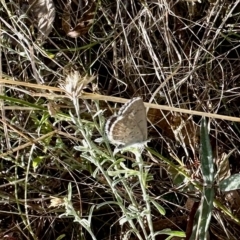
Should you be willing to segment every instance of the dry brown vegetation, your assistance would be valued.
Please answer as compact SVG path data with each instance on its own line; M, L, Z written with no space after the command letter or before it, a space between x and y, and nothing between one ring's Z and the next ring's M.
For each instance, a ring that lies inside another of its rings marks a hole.
M212 150L217 172L216 183L240 170L239 157L240 127L238 122L240 98L240 46L239 42L240 1L221 0L180 0L84 1L45 0L13 1L1 0L0 15L0 84L1 117L0 134L1 138L0 207L0 239L14 240L25 239L94 239L93 235L98 239L145 239L149 232L168 229L185 232L188 240L193 226L193 216L198 206L195 201L200 199L202 189L196 187L193 182L202 183L200 167L199 134L201 115L210 114L209 131ZM140 95L146 103L154 103L148 112L150 148L165 157L153 156L149 150L143 151L144 170L140 171L134 154L127 152L112 155L114 147L108 143L104 131L105 120L121 105L112 104ZM210 239L239 239L240 233L240 196L237 190L222 194L216 186L215 199L220 205L214 205L209 232ZM154 239L166 239L167 235L160 234ZM169 106L168 110L159 109L157 105ZM150 205L151 213L143 213ZM141 180L147 184L144 189ZM152 202L148 206L148 197ZM186 175L179 175L182 170ZM177 113L173 108L180 109Z

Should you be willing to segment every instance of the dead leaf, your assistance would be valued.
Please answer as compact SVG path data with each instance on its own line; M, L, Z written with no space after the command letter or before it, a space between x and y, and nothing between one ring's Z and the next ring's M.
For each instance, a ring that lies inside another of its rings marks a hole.
M48 109L48 111L51 117L57 116L56 115L59 110L59 108L57 104L52 101L49 101L47 105Z
M221 153L218 157L215 158L215 163L217 167L217 179L216 179L218 183L223 180L226 179L231 176L231 174L229 162L229 158L231 154L235 151L235 149L229 152L231 153L228 154L224 153L226 152ZM218 153L221 151L217 151ZM217 155L216 153L215 155Z
M199 126L198 126L193 122L192 118L185 114L173 113L156 109L149 109L148 114L148 118L153 125L160 128L162 130L163 136L165 136L175 141L177 140L179 142L187 146L194 146L194 147L198 146L199 142Z
M30 5L31 3L30 9L33 15L37 22L38 33L37 37L37 41L41 44L46 40L52 30L53 26L53 22L55 18L55 7L53 3L53 0L29 0Z
M88 9L83 14L79 22L67 35L70 37L75 38L79 36L81 36L87 33L89 29L92 25L94 21L94 17L96 8L96 6L95 2L93 2Z
M70 12L71 8L71 0L69 0L64 6L64 8L62 16L62 28L66 34L70 31L71 23L71 16Z
M48 207L48 208L55 207L63 206L64 204L64 200L65 199L56 197L52 196L49 196L51 197L50 204Z

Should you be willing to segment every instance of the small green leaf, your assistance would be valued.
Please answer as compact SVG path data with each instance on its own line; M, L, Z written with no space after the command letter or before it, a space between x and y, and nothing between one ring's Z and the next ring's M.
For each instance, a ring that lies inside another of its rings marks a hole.
M157 209L161 215L165 215L166 213L165 209L159 204L155 201L154 200L150 202L152 202L152 203Z
M45 160L45 156L39 156L35 158L32 160L32 167L34 168L34 172L36 170L39 165L39 163L40 165L43 160L44 158Z
M59 236L58 236L56 240L60 240L65 238L66 236L67 235L63 234Z
M240 174L235 174L233 175L228 178L221 181L220 180L219 186L220 190L224 192L228 191L237 190L235 189L240 189Z
M213 185L214 181L214 165L213 161L211 145L210 143L208 131L207 126L207 122L205 118L203 118L201 126L201 167L203 176L204 184L209 185Z

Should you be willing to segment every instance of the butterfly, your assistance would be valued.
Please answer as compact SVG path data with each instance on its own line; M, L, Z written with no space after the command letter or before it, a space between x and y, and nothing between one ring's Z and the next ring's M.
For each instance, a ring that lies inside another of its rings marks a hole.
M125 147L133 144L145 142L148 137L147 126L147 122L146 109L143 102L142 98L138 97L135 97L124 104L120 109L117 114L110 117L107 121L105 127L105 131L109 140L112 144Z

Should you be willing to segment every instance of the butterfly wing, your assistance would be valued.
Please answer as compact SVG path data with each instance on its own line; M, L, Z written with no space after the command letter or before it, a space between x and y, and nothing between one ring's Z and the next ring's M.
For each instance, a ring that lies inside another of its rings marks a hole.
M109 139L113 144L120 145L125 145L125 146L145 141L147 140L147 127L146 110L144 105L142 99L138 97L139 98L134 98L126 103L119 111L117 116L113 116L107 121L106 126L106 131Z
M136 97L132 99L131 99L124 104L119 110L117 115L119 116L123 115L127 115L133 112L137 109L142 108L140 109L144 108L145 109L143 102L143 101L140 97Z
M141 130L138 125L134 122L130 116L129 114L128 116L116 117L118 118L115 117L109 120L114 120L110 126L108 133L108 137L110 141L114 144L119 145L130 145L134 143L141 142L145 140Z
M143 136L143 140L141 141L146 141L148 136L147 127L147 122L146 109L143 102L142 98L138 97L134 98L125 103L120 109L118 113L119 115L126 116L130 116L135 123L139 128L140 129Z

